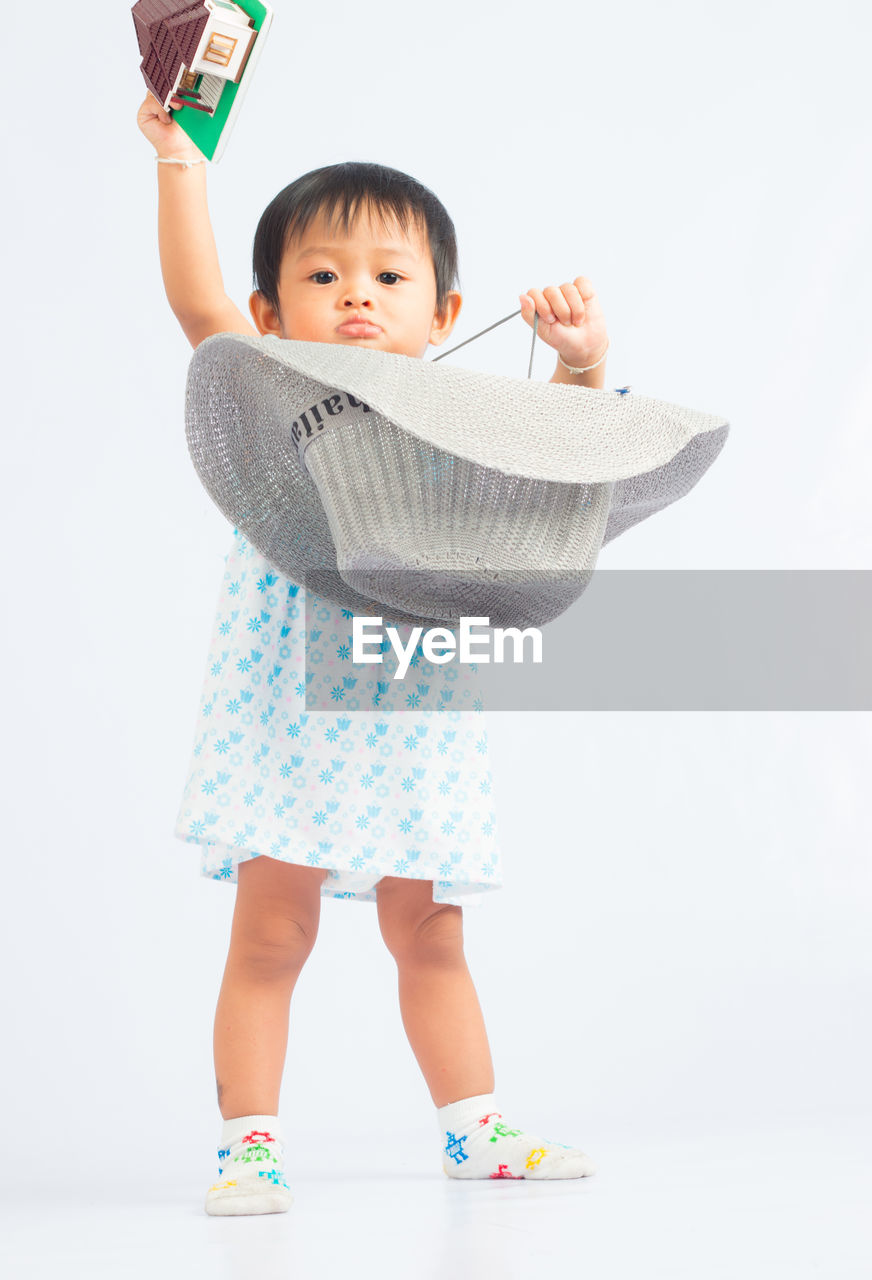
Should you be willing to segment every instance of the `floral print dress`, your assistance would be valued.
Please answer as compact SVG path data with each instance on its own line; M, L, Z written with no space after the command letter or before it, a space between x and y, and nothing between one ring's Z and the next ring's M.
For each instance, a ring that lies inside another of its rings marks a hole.
M349 656L352 639L352 613L312 595L282 575L235 529L217 604L188 773L174 829L180 840L200 846L202 875L235 884L238 864L257 855L328 869L321 895L374 903L376 883L385 875L433 881L433 901L465 905L483 901L487 892L502 886L501 866L486 731L472 665L428 663L418 644L409 669L438 700L435 708L416 710L408 679L402 683L402 710L386 689L382 670L345 683L336 683L336 662ZM306 712L304 692L308 688L310 705L329 705L331 710ZM404 643L409 643L410 627L397 628Z

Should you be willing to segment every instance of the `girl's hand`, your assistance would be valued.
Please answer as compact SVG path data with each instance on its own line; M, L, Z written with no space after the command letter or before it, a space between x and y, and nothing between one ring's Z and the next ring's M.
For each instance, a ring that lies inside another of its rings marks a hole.
M577 368L589 366L599 360L606 351L609 342L604 315L590 280L580 276L572 283L547 287L543 290L532 289L519 296L524 320L532 327L535 313L539 316L537 336L554 349L567 365Z
M159 156L191 160L198 160L202 158L202 154L180 126L173 120L170 113L164 109L154 96L149 92L139 109L137 117L137 123L141 131L154 146ZM184 105L177 99L172 99L171 106Z

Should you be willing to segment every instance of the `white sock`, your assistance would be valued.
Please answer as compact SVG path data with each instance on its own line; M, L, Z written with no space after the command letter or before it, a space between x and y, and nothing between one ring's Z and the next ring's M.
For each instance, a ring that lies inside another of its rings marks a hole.
M505 1178L548 1179L578 1178L595 1173L596 1168L589 1156L579 1149L539 1138L506 1123L497 1105L494 1093L463 1099L437 1109L437 1117L442 1137L442 1162L445 1173L452 1178L499 1179Z
M287 1211L294 1200L284 1177L284 1143L277 1116L250 1115L224 1120L218 1152L219 1181L210 1187L205 1202L206 1213L213 1215L256 1214Z

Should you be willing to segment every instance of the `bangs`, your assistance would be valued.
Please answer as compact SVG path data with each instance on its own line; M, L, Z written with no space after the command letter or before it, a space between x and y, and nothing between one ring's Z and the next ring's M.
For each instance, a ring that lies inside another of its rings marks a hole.
M343 190L337 198L323 193L320 198L302 202L292 213L287 224L285 248L302 237L315 220L322 217L328 236L341 232L350 236L363 220L389 234L395 227L407 238L414 229L426 240L427 230L426 221L422 213L400 197L399 193L392 193L389 199L379 199L370 191L356 193Z

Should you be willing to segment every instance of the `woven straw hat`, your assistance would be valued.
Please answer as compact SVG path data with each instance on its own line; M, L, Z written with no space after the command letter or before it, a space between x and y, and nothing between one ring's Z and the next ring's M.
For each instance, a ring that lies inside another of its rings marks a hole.
M688 493L712 463L724 445L729 424L719 417L643 396L480 373L372 349L222 332L203 341L191 357L186 388L186 432L191 457L202 482L219 509L282 574L351 612L381 616L388 622L457 626L461 616L488 617L492 626L542 626L566 610L588 585L601 545Z

